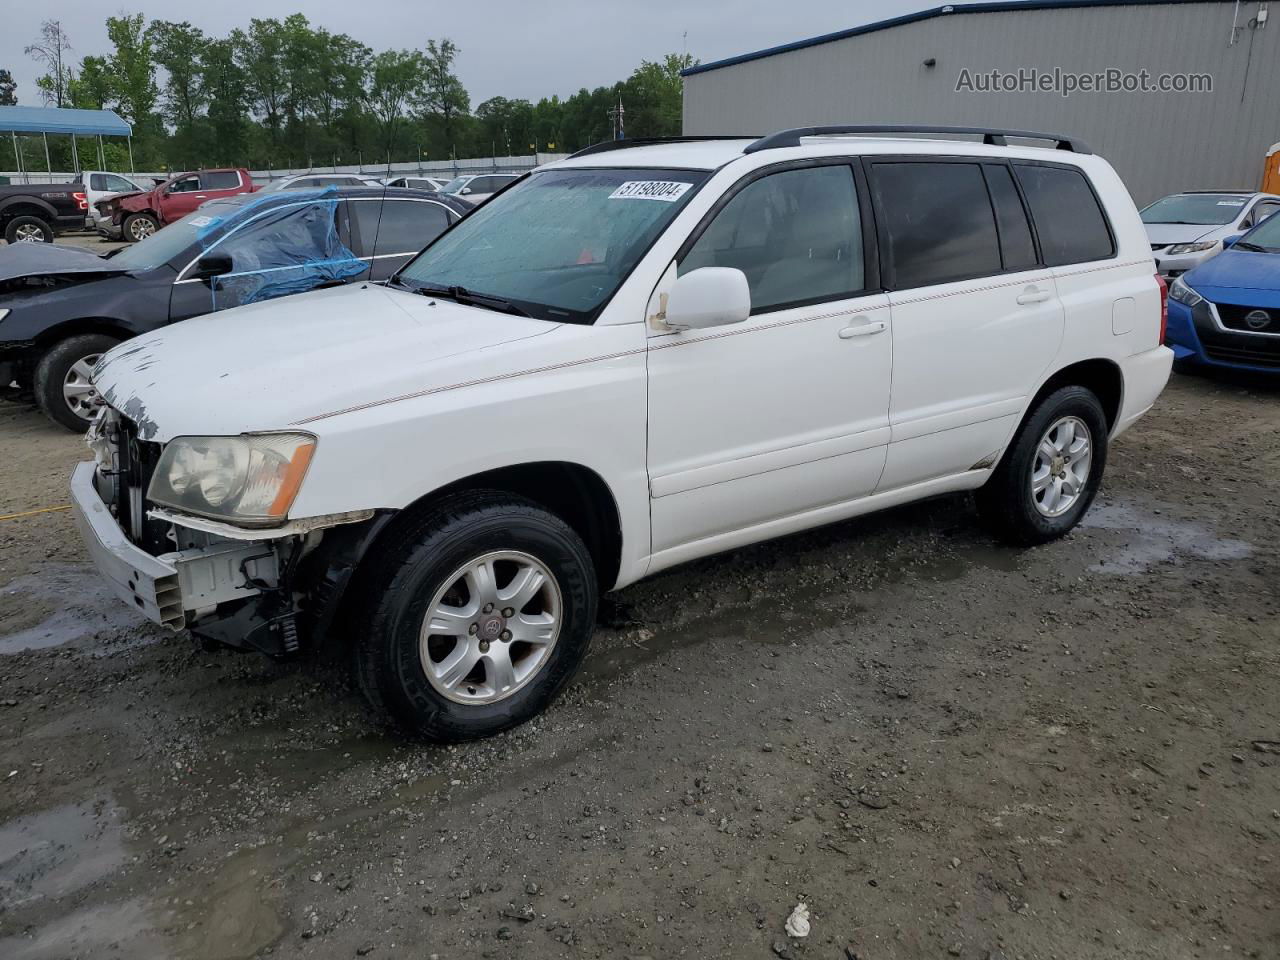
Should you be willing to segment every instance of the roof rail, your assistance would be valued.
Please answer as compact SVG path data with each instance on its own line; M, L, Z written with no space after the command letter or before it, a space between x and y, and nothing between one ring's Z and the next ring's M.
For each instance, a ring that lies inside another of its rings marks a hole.
M749 140L759 142L759 134L740 135L677 136L667 137L649 137L618 139L598 142L581 149L570 155L570 159L589 155L634 147L677 143L732 140Z
M1007 145L1007 137L1053 141L1057 149L1082 154L1091 154L1092 150L1083 141L1058 134L1017 130L952 126L878 124L803 127L783 130L757 140L745 148L744 153L749 154L763 150L801 146L800 138L850 134L932 134L949 136L966 135L981 135L985 144L1002 146Z

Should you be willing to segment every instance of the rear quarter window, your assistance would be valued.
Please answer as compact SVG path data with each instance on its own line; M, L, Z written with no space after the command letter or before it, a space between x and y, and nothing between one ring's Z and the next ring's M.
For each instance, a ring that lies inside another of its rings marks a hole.
M1034 221L1045 263L1051 267L1111 258L1116 251L1109 223L1089 182L1081 171L1073 168L1016 162L1015 168Z

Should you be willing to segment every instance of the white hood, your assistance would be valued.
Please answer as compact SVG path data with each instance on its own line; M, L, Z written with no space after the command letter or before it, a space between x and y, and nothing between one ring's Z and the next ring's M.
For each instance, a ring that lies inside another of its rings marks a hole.
M558 329L557 324L457 304L370 284L354 284L242 307L189 320L123 343L106 354L95 369L94 381L105 401L137 423L142 437L165 442L177 435L226 435L281 428L311 416L474 377L475 354ZM464 356L468 373L457 370Z
M1144 225L1151 244L1162 246L1174 244L1195 242L1209 235L1229 229L1231 225L1167 224L1150 223Z

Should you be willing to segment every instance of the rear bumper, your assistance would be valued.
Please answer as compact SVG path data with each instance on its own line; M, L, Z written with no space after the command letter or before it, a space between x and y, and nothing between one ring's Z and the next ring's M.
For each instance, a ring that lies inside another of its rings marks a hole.
M100 496L95 483L95 464L88 461L76 465L71 478L71 496L76 523L92 561L117 596L147 619L175 631L215 612L220 604L265 596L259 585L278 583L277 553L272 545L257 541L209 541L202 545L154 557L130 541Z
M1168 382L1174 358L1174 352L1166 346L1159 346L1154 349L1130 356L1120 363L1124 384L1122 406L1112 432L1113 438L1121 434L1149 410Z

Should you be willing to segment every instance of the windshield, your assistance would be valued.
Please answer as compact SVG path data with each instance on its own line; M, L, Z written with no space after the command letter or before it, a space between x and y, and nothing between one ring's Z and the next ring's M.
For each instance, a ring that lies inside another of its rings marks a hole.
M1233 222L1241 212L1248 198L1237 194L1180 194L1162 198L1141 211L1141 218L1144 223L1155 224L1223 225Z
M171 260L196 241L198 233L220 217L233 216L240 208L242 203L214 202L204 205L197 211L167 226L141 241L120 250L111 259L111 265L131 272L139 272L154 269Z
M509 301L531 316L561 322L591 323L654 240L708 176L704 172L653 169L549 170L532 176L477 208L427 248L398 274L395 281L410 288L462 288L465 292Z
M1280 212L1270 216L1252 230L1247 233L1237 242L1236 247L1257 252L1280 253Z

